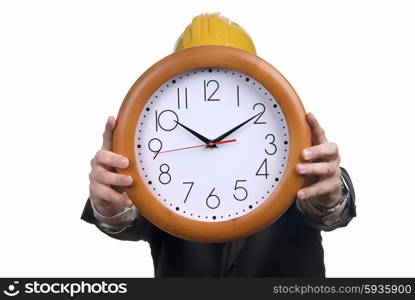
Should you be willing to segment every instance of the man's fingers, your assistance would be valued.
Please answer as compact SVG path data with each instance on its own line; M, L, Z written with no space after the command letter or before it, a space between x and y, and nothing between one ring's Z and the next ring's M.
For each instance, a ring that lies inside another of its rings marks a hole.
M298 199L302 199L316 198L330 193L337 194L332 192L340 192L341 188L341 186L340 179L335 178L331 178L325 180L319 181L312 185L304 188L298 191L297 196Z
M338 154L338 148L337 144L329 142L328 142L326 143L325 143L310 147L303 150L302 155L305 160L325 159L326 158L330 159L331 158L337 158Z
M128 167L129 163L128 159L120 155L110 151L106 150L99 150L95 156L94 160L95 162L103 165L106 167L111 167L120 169L124 169Z
M108 150L112 150L113 138L113 132L115 128L116 121L114 117L112 116L110 116L107 121L103 135L103 142L102 149Z
M109 171L103 168L101 169L103 170L96 171L93 176L96 181L105 185L112 186L119 186L124 187L128 186L132 184L132 177L130 176L122 175L115 173Z
M307 116L307 120L310 126L312 132L313 144L315 145L325 143L327 142L327 138L326 138L324 130L322 128L315 117L312 113L308 113Z
M304 175L309 175L326 176L324 177L336 175L340 176L340 169L337 164L338 163L332 162L320 162L316 163L313 163L297 164L296 168L299 174Z
M125 206L130 207L134 206L133 205L133 202L132 201L128 196L126 192L123 192L123 194L127 196L127 199L125 203Z
M126 206L128 207L132 207L133 205L133 203L131 199L127 198L127 199L125 203Z
M121 193L116 191L108 186L96 182L90 185L90 193L91 197L95 199L99 202L105 201L109 204L113 204L121 206L125 206L126 202L128 201L128 197L125 193Z

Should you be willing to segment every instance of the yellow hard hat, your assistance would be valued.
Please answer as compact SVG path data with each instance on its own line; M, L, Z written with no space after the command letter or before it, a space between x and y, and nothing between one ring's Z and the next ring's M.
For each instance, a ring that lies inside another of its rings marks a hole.
M192 23L188 25L176 43L175 51L195 46L208 45L221 45L230 46L244 50L252 54L256 54L255 47L251 39L244 29L237 24L217 13L212 14L202 14L193 18Z

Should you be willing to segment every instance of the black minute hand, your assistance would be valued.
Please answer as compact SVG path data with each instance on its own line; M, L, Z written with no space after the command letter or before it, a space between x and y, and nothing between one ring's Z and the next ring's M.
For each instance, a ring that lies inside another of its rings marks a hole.
M192 134L205 143L208 144L212 143L213 142L209 139L198 133L184 125L177 121L176 122L176 123Z
M235 127L221 135L215 139L210 142L215 143L216 143L222 140L240 128L244 125L246 124L256 117L261 113L255 115L254 116L247 120Z

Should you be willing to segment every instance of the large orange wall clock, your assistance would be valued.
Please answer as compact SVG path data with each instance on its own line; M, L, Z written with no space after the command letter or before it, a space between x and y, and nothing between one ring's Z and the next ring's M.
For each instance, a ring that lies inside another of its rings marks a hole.
M129 167L118 172L132 176L134 182L126 191L140 213L157 227L175 236L189 240L203 242L221 242L238 239L253 234L269 225L285 212L293 201L304 180L295 170L295 165L301 161L301 151L311 144L310 131L303 106L293 87L273 66L257 56L249 38L239 26L218 15L214 14L196 17L183 34L177 45L178 51L160 60L147 70L133 85L126 96L119 111L114 138L114 151L130 159ZM227 31L225 37L220 35L225 25Z

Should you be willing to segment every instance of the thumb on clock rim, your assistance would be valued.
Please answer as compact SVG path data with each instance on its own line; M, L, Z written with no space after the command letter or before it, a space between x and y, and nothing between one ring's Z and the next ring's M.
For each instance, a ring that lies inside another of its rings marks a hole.
M103 135L103 140L102 149L112 151L113 139L113 135L116 123L116 121L114 117L113 116L109 116L106 123L105 128Z

